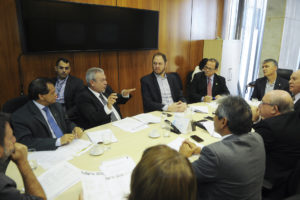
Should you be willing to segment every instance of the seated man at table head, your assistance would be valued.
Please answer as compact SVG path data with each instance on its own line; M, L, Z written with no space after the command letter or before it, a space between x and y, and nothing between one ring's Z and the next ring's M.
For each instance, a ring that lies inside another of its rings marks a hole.
M144 112L149 112L159 110L157 111L162 111L181 112L185 111L187 107L186 101L183 95L182 86L181 80L177 73L170 73L166 74L167 64L167 59L165 54L159 52L153 55L152 62L152 66L153 72L145 76L140 79L141 85L141 89L143 102Z
M176 151L165 145L158 145L146 149L140 161L137 165L133 171L131 178L131 192L128 198L130 200L164 200L168 199L177 200L196 200L196 186L197 188L194 172L189 161L183 156Z
M86 79L88 86L82 90L76 99L76 105L78 109L80 116L82 119L82 126L86 129L101 125L107 123L114 121L120 120L122 117L118 104L125 104L131 97L130 93L136 90L135 88L131 89L126 89L122 90L121 94L115 93L112 89L107 83L106 77L103 69L94 67L87 70L86 75Z
M56 94L54 86L50 79L43 78L37 78L30 83L28 89L28 96L30 100L23 106L13 113L12 118L12 125L17 141L26 145L30 148L37 150L53 150L62 145L68 144L76 137L81 137L83 130L68 120L64 110L59 103L56 103Z
M198 73L195 75L190 87L190 91L189 96L190 100L192 103L204 101L202 102L210 102L215 99L217 99L221 97L221 95L228 95L229 91L226 85L226 83L225 78L221 76L216 74L217 68L218 70L219 63L216 59L212 58L208 59L206 64L203 69L204 72Z
M16 138L14 137L12 129L9 122L9 115L4 113L0 112L0 200L39 200L46 199L46 195L37 179L32 170L27 159L27 148L24 144L16 143ZM14 180L5 175L6 168L11 159L16 165L22 177L24 185L25 193L23 194L18 190L16 188L16 184Z
M289 88L290 92L294 95L294 107L295 111L296 111L300 112L300 70L296 70L298 71L293 72L290 78L289 83Z
M203 200L207 199L238 200L244 199L253 200L261 199L261 191L265 167L265 153L263 141L261 136L254 132L250 132L252 127L252 113L250 107L245 100L240 97L229 96L220 100L220 103L216 111L214 118L214 128L222 137L221 141L213 143L202 148L187 140L180 146L180 153L188 157L194 154L200 154L199 159L192 163L193 168L195 172L198 185L198 197Z
M263 137L266 153L266 164L265 179L269 181L273 185L272 189L267 192L269 193L264 193L263 196L273 200L285 198L288 191L290 191L292 186L287 187L289 179L297 168L297 163L300 159L300 119L299 112L295 112L293 108L293 101L289 93L283 90L272 90L264 95L258 109L262 120L260 120L252 126L256 132ZM258 116L253 119L256 120Z
M289 91L289 88L288 81L281 77L277 75L277 71L278 65L277 61L273 59L267 59L263 61L263 65L262 66L264 77L260 78L258 78L255 82L254 89L251 98L252 99L254 98L260 101L263 98L264 94L272 90L278 89L282 90Z
M71 69L70 63L67 59L63 58L59 58L56 62L55 70L57 74L57 77L53 78L53 79L55 83L55 89L57 94L57 98L56 102L61 104L66 110L67 114L71 119L76 118L76 111L75 98L79 91L84 88L84 85L82 80L76 77L70 75Z

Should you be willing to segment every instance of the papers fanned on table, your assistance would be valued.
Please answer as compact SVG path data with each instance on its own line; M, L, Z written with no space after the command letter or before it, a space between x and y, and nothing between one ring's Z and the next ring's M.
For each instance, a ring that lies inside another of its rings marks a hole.
M177 138L168 144L167 145L171 148L177 151L179 151L180 147L185 139L186 138L181 137L177 137ZM203 144L195 143L196 145L202 148L205 146Z
M113 122L112 125L116 126L125 131L133 133L134 132L136 132L142 130L149 127L144 123L132 118L128 118L128 117L121 120Z
M81 177L83 190L84 199L93 200L99 200L97 199L106 200L125 200L130 191L130 180L132 171L135 166L135 162L131 158L126 156L121 158L109 161L104 161L100 167L101 172L92 172L82 171Z
M212 121L205 121L207 122L202 122L202 123L211 136L217 138L221 138L222 136L218 133L214 131L214 122Z
M73 158L74 155L84 149L91 145L91 142L84 140L78 139L74 139L70 144L59 147L57 150L53 151L42 151L32 152L28 154L28 160L36 160L39 165L40 165L45 169L46 169L50 168L63 161L65 161Z
M63 162L50 169L40 176L39 175L38 179L42 186L46 194L47 198L49 200L53 199L75 184L80 181L80 173L79 169L78 169L69 163L67 162Z
M153 123L160 123L160 117L155 116L149 113L141 113L143 114L139 114L133 117L134 118L146 124Z
M104 129L106 130L90 131L86 133L89 138L91 142L95 144L99 142L103 142L103 137L106 132L110 132L111 134L111 142L115 142L119 141L117 139L113 133L110 129Z

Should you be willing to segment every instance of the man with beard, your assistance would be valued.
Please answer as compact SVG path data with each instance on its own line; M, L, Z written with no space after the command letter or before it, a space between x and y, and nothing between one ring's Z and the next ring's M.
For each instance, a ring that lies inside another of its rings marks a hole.
M141 81L141 86L142 96L143 102L144 112L149 112L158 110L161 111L182 112L186 110L187 106L186 101L183 95L182 86L181 80L177 73L166 73L167 65L167 59L165 54L159 52L159 53L154 54L152 60L152 64L153 72L141 78L140 83Z
M41 186L33 172L28 162L27 157L27 148L26 146L16 142L16 138L14 137L12 129L9 123L9 116L6 114L1 112L0 115L0 200L39 200L46 199L46 196ZM5 174L6 169L8 164L12 160L16 164L23 179L25 193L21 194L19 190L16 189L16 183Z

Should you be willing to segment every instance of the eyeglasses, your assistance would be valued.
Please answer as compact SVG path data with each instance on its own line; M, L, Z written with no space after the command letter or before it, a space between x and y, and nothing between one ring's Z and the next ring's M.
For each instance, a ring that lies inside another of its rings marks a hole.
M261 101L260 105L259 103L260 107L262 105L267 105L274 106L274 104L268 103Z
M212 71L216 69L213 68L210 68L206 66L204 66L204 70Z

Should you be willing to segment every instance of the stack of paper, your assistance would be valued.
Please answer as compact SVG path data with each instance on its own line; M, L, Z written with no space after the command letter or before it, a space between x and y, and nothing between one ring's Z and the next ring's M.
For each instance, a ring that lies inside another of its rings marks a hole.
M36 160L38 164L42 166L44 169L48 169L63 161L65 161L73 158L74 155L84 149L91 145L91 142L85 140L78 139L74 140L70 143L70 144L59 147L57 150L53 151L42 151L32 152L28 154L28 160Z
M181 137L177 137L177 138L168 144L169 147L177 151L179 151L180 147L185 139L186 138ZM202 144L196 143L196 145L202 148L205 146Z
M47 198L49 200L53 199L75 184L80 181L80 171L75 167L69 163L65 162L63 162L50 169L40 176L39 175L38 179L42 186L46 194Z
M111 135L111 142L116 142L118 141L114 134L113 133L110 129L104 129L106 130L90 131L86 133L92 143L97 144L99 142L103 142L103 138L104 134L109 132Z
M160 117L157 117L149 113L144 113L137 115L132 118L134 118L146 124L153 123L160 123L160 119L161 121Z
M202 123L206 129L212 137L221 138L222 136L218 133L214 131L214 122L212 121L204 121L206 122L202 122Z
M124 157L115 160L107 161L103 162L100 168L101 172L82 172L81 178L82 182L84 199L93 200L99 200L97 199L106 200L125 200L128 195L130 191L130 182L132 170L134 169L135 165L134 161L129 157Z
M113 125L120 128L121 129L128 132L136 132L144 129L149 127L144 123L139 121L132 118L124 118L124 119L117 121L113 122L112 125Z
M190 106L191 110L195 112L204 113L208 114L208 107L206 106Z

